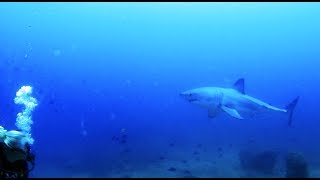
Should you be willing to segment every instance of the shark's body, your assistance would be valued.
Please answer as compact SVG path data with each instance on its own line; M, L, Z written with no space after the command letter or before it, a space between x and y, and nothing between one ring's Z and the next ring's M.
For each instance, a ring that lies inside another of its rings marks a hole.
M291 125L292 117L292 113L295 106L297 102L299 97L298 97L293 101L285 108L279 108L271 105L253 97L246 94L244 88L244 79L239 79L233 86L232 88L212 87L203 87L189 90L181 93L180 95L182 96L192 104L196 104L200 106L208 109L208 117L212 118L216 117L222 110L231 116L238 119L246 119L244 118L247 114L250 116L260 111L275 111L289 114L289 125Z

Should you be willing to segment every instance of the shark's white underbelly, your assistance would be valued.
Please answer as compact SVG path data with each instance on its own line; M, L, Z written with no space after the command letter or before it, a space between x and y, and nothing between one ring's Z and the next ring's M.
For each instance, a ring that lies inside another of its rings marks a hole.
M228 93L230 94L225 94L222 104L223 104L228 107L233 108L240 112L247 112L258 111L269 110L282 112L286 112L286 110L272 106L262 101L247 95L245 95L238 93Z

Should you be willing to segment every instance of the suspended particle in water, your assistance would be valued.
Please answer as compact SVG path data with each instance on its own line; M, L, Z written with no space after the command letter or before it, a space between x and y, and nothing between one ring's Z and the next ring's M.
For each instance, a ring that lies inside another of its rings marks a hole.
M56 57L61 55L61 50L57 49L54 49L53 51L53 55Z
M153 84L154 87L158 87L159 85L160 84L156 81L154 81Z
M86 130L82 130L81 134L83 135L81 136L85 136L83 137L87 136L87 131Z
M72 44L71 46L71 50L72 52L76 52L78 48L76 44Z
M128 17L123 15L124 16L121 16L120 20L121 18L121 23L124 24L126 24L128 21Z
M232 82L231 79L230 79L226 77L224 78L223 79L224 83L226 84L230 84Z
M124 128L122 128L121 131L121 133L126 133L126 129Z
M87 85L87 81L84 79L82 80L81 81L82 85Z
M110 118L108 119L113 120L117 117L116 116L112 111L110 114Z
M120 95L119 98L121 100L126 100L126 97L122 95Z
M126 87L130 87L131 85L131 80L125 80L125 85Z
M27 44L27 48L26 53L24 57L24 59L27 59L30 55L30 54L32 51L32 46L30 42Z
M84 125L84 120L82 120L81 123L81 128L82 128L86 127Z
M81 132L82 136L85 136L83 137L87 136L87 132L85 128L85 121L84 117L81 121L81 130L82 128Z

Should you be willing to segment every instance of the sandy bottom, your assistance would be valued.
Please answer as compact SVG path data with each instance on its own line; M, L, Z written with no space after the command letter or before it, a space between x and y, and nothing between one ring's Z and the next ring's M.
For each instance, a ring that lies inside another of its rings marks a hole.
M65 168L65 166L49 165L51 164L43 165L39 164L31 175L31 177L51 177L82 178L112 177L121 178L125 177L138 178L152 177L156 178L165 177L183 177L187 178L192 177L199 177L203 178L208 177L277 177L284 177L284 171L277 167L273 175L258 174L253 172L244 172L239 165L237 154L231 152L227 153L225 151L223 157L215 158L206 158L206 160L202 157L201 159L193 157L185 161L171 158L172 159L157 159L146 162L124 163L115 162L105 166L106 167L100 166L99 169L94 170L70 168ZM310 177L320 177L320 167L310 167Z

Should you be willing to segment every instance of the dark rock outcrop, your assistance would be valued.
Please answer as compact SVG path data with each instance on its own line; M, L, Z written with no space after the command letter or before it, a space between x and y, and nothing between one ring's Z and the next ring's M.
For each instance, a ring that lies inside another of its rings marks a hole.
M288 153L286 157L286 177L289 178L308 178L309 176L308 164L307 163L302 154L298 153L296 153L290 152L292 153Z
M276 152L272 151L265 151L257 153L248 151L240 151L239 156L240 161L242 169L246 171L254 171L260 173L268 174L272 174L274 170L274 168L276 164L277 159L277 155Z

